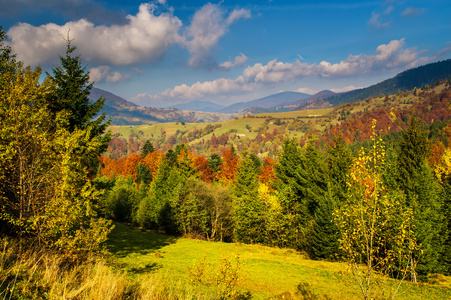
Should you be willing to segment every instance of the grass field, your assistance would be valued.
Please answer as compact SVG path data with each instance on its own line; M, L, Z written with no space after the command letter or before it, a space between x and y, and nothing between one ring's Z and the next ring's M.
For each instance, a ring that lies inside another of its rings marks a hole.
M189 271L196 268L205 260L206 266L206 273L216 273L219 265L226 260L234 262L237 256L242 264L239 273L241 279L238 283L238 289L251 291L253 299L283 299L281 295L294 297L297 285L301 283L307 283L310 290L324 299L360 299L361 295L353 279L347 271L347 265L343 263L310 260L293 250L273 248L257 245L248 245L233 243L210 242L192 239L176 238L161 234L141 231L122 224L116 224L108 243L108 248L113 255L112 262L138 281L145 278L151 274L161 285L175 286L179 289L192 291L196 289L190 280ZM445 286L450 283L450 278L442 277L439 285L404 283L396 299L451 299L451 290ZM207 289L205 286L198 289Z

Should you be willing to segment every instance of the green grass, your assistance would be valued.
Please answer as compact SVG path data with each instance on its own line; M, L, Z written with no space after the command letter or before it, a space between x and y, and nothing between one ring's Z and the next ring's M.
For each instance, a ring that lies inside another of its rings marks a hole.
M113 256L113 262L119 267L138 280L150 274L164 279L160 281L169 285L175 282L179 285L187 288L190 284L188 270L197 264L204 258L213 271L222 259L238 256L243 264L240 273L243 279L239 284L240 288L251 292L254 299L266 299L272 296L290 293L294 295L297 285L302 282L308 283L315 293L319 295L327 294L331 299L361 299L360 293L352 278L348 273L346 264L335 262L315 261L307 259L301 254L291 249L280 249L257 245L250 245L231 243L208 242L199 240L173 237L148 231L143 231L118 223L110 236L108 247ZM451 299L451 290L443 286L451 281L443 276L441 285L433 285L405 283L397 299Z

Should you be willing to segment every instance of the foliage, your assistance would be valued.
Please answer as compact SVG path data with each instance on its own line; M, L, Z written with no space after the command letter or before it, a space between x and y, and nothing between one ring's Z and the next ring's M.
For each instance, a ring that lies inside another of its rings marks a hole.
M209 287L215 295L210 297L217 299L237 299L244 300L252 298L250 292L241 292L236 288L242 279L241 271L242 267L242 264L238 255L233 258L224 258L220 260L217 270L215 270L208 266L205 255L204 258L198 262L194 263L193 267L188 268L188 272L191 284Z
M85 130L75 129L72 133L67 130L68 119L65 110L53 115L48 108L50 104L47 99L55 92L55 85L46 78L41 85L39 81L41 69L17 69L14 74L8 73L1 75L3 84L0 93L0 112L2 123L0 131L0 146L1 152L0 168L2 207L1 219L9 230L16 235L34 235L39 243L43 243L49 246L75 253L83 253L97 249L105 240L110 228L111 221L95 220L94 204L100 195L86 176L87 168L84 163L84 156L96 153L101 146L100 142L91 136L92 127L88 126Z
M356 279L364 299L371 299L386 288L381 284L379 292L375 287L375 272L378 271L384 274L396 275L403 279L410 275L415 279L415 272L416 262L414 258L419 249L416 240L414 222L414 215L412 209L404 205L404 199L402 195L387 190L382 179L382 174L385 167L385 148L380 137L375 134L375 121L373 123L372 149L366 153L362 147L360 154L355 160L352 166L348 183L350 188L349 195L344 205L335 211L335 217L341 234L340 247ZM387 291L392 298L398 290L402 280ZM359 263L364 263L364 268L360 267Z
M110 123L106 121L106 117L105 113L98 115L103 107L106 99L101 98L94 102L88 98L94 83L89 83L89 72L82 65L80 56L72 56L77 47L72 46L69 36L66 42L67 46L65 56L60 56L60 65L52 69L53 76L47 73L47 75L56 87L55 92L50 95L50 99L49 107L54 113L66 110L68 122L67 127L70 133L77 129L84 130L90 127L90 138L96 138L100 144L97 151L93 153L91 157L84 155L91 165L94 158L106 150L111 137L110 133L105 131Z

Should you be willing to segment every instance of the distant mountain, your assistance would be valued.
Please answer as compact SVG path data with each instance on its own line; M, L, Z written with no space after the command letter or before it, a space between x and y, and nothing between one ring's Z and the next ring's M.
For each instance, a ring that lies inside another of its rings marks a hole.
M236 117L234 115L219 113L189 111L185 111L173 108L155 108L139 106L109 92L96 88L92 88L90 96L91 100L96 101L101 97L105 98L105 104L102 112L106 112L107 119L111 119L111 125L138 125L154 123L172 122L177 121L190 123L201 122L215 122L227 120Z
M292 102L300 100L305 99L311 96L307 94L295 92L286 91L254 100L246 102L241 102L233 104L224 108L219 112L228 113L234 113L239 112L245 110L249 108L269 108L286 105Z
M337 94L329 90L323 90L309 97L296 101L293 102L287 105L286 104L285 107L289 107L292 111L294 107L295 108L306 105L308 103L321 100L337 95Z
M193 102L184 103L168 106L168 108L174 108L182 110L196 111L211 112L217 112L224 108L224 106L212 102L206 101L191 101Z
M339 94L325 99L323 100L328 102L333 106L337 106L344 103L353 102L366 99L367 98L382 95L394 94L399 90L403 91L406 90L411 90L415 88L420 88L426 85L432 84L441 79L447 79L451 78L451 59L433 63L432 63L407 70L391 78L379 83L366 88L355 90Z

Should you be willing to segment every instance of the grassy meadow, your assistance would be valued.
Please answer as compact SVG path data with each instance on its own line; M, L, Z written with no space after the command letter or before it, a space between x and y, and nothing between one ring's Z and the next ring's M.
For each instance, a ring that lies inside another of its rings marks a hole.
M110 263L138 282L150 279L166 289L181 295L190 295L197 299L210 299L213 292L218 286L215 276L224 264L230 262L230 269L236 270L239 276L236 286L239 291L249 291L252 295L252 299L303 299L301 295L296 293L298 284L307 284L307 290L316 298L304 298L307 299L361 299L361 294L345 263L310 260L300 253L290 249L281 249L257 245L211 242L186 238L178 238L139 229L117 223L111 235L107 246L112 255ZM401 299L451 299L450 278L441 277L431 284L404 282L396 298ZM193 270L197 270L202 266L202 280L205 284L197 284L193 278ZM381 278L376 279L385 287L395 282Z

